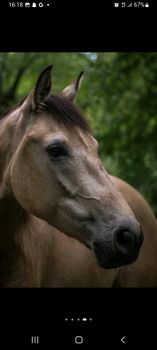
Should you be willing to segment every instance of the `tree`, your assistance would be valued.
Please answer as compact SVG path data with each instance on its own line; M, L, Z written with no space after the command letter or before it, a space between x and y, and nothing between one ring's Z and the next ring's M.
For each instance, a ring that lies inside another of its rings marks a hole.
M8 52L10 53L0 53L0 114L9 106L15 103L26 94L30 92L34 86L34 85L39 74L45 67L52 63L53 65L53 80L55 80L54 91L58 91L64 88L64 85L67 85L71 80L75 78L86 65L89 59L87 56L77 53L14 53Z
M157 209L157 141L156 143L157 127L157 53L99 53L96 62L91 64L91 79L94 82L90 93L92 102L97 108L97 118L95 121L95 134L100 143L100 152L108 165L110 171L132 184L144 194L156 211Z

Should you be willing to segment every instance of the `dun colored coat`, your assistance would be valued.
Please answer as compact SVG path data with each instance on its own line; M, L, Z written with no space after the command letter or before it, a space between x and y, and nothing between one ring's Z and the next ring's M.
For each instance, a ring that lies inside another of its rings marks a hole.
M16 106L3 114L0 123L0 283L1 287L157 287L157 224L151 209L137 191L122 181L109 176L102 164L97 152L97 142L92 136L86 121L72 102L77 92L82 74L57 96L51 95L51 65L41 73L33 90L27 97Z

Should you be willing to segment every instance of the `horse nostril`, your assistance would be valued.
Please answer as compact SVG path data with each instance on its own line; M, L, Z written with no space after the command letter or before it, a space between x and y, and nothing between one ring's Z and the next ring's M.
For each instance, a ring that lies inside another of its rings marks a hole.
M136 237L135 237L134 233L128 230L128 231L125 229L122 230L117 231L114 236L114 243L119 252L125 253L129 253L130 252L136 247L137 243Z

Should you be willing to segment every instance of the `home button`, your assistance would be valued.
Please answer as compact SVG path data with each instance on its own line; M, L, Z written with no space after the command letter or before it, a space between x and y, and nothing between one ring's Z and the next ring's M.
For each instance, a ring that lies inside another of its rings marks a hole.
M75 343L78 344L82 344L83 342L83 337L81 336L76 336L75 339Z

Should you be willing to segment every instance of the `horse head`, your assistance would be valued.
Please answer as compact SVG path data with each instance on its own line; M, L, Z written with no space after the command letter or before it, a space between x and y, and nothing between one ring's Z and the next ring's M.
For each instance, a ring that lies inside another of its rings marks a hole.
M78 240L94 251L99 266L106 268L112 268L131 263L137 259L143 238L140 226L129 206L111 180L98 155L98 143L92 135L85 119L73 103L81 81L82 73L57 96L51 94L51 66L48 66L39 76L34 89L17 108L10 112L10 120L14 114L14 133L11 144L4 180L7 186L20 205L25 211L45 220L51 225L70 236Z

